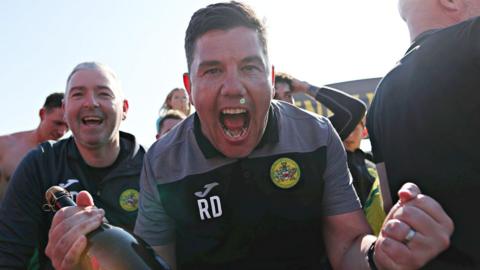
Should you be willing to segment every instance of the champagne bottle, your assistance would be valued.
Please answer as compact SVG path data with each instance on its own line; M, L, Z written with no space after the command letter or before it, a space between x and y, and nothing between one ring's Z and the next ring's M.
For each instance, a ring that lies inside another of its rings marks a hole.
M86 254L93 261L95 261L102 270L170 270L169 266L162 258L155 254L154 250L145 242L140 238L129 233L123 229L109 224L104 220L100 227L86 235L88 242ZM52 186L47 190L45 194L48 206L54 211L67 206L77 206L66 189L58 186Z

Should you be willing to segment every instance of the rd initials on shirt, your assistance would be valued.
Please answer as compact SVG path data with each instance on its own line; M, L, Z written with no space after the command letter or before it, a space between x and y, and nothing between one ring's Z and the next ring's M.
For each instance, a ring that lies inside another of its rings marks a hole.
M212 196L208 198L197 199L197 203L201 220L216 218L221 216L222 214L222 209L220 199L218 196Z

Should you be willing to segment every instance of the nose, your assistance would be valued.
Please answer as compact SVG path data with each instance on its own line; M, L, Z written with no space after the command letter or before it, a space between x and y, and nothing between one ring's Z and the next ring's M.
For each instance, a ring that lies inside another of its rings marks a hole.
M97 107L99 106L98 102L96 98L97 98L94 92L92 91L87 91L84 97L83 107Z
M223 95L230 96L238 97L239 96L244 96L245 92L245 89L242 83L240 76L237 71L231 70L230 71L225 73L224 81L223 81L221 94Z

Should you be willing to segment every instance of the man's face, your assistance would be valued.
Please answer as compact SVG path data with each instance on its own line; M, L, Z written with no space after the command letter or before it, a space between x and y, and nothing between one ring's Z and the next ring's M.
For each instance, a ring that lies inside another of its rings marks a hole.
M126 100L122 100L121 94L119 91L117 82L109 73L99 70L90 69L86 70L79 70L72 76L67 86L67 91L64 104L66 120L72 132L78 147L83 146L87 148L99 148L105 145L119 140L119 126L128 109L128 104Z
M57 140L61 138L68 131L68 127L64 119L64 110L61 108L53 108L47 111L46 109L42 108L40 112L41 118L41 131L45 136L48 140Z
M363 132L365 128L363 123L362 122L358 124L355 128L343 142L345 149L350 152L354 152L356 150L360 148L361 141L363 137Z
M275 96L274 98L278 100L282 100L291 104L294 104L294 100L292 94L289 84L282 82L276 82L275 85Z
M263 53L257 34L254 30L243 27L236 27L226 31L220 30L209 31L196 40L190 76L191 87L186 84L187 90L200 119L203 133L214 146L218 150L228 157L233 158L245 157L254 149L259 142L264 132L268 117L268 111L273 93L271 74L268 74L267 61L266 57Z

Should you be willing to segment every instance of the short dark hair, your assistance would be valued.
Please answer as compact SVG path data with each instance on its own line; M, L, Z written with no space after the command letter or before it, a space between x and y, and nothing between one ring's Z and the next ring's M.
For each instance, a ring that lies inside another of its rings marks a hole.
M62 101L64 97L64 94L60 92L56 92L47 96L47 97L43 106L44 109L48 112L55 108L61 108L62 106Z
M189 72L193 59L194 49L196 40L205 33L211 30L228 30L239 26L243 26L255 30L261 43L263 52L268 61L268 54L266 33L266 29L263 23L258 18L253 9L245 4L234 1L212 4L195 12L192 16L186 32L185 41L185 49L188 67Z
M293 77L286 73L279 72L275 74L275 84L278 83L284 83L288 84L291 90L293 91L293 85L292 83Z
M165 114L165 115L159 117L156 122L157 133L159 133L164 122L168 119L175 119L182 120L186 118L185 114L178 110L168 110Z

